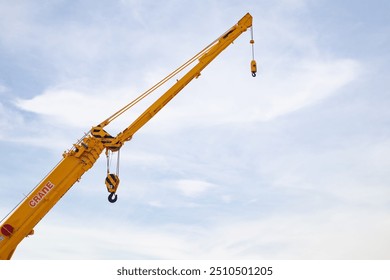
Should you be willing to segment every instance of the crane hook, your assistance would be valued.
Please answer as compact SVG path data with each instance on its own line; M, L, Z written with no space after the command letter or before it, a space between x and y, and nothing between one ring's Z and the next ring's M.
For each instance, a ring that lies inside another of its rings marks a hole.
M118 187L120 181L118 176L110 173L110 174L107 175L105 182L108 192L110 193L108 197L109 202L113 203L117 201L117 198L116 191Z
M250 42L252 50L252 54L251 69L252 77L256 77L257 69L257 65L255 60L254 45L255 42L253 38L254 37L253 34L253 26L250 28L251 32L251 38Z
M255 60L253 59L251 62L251 69L252 77L256 77L257 69L257 65Z
M115 203L117 201L118 197L115 193L110 193L108 197L108 201L111 203Z

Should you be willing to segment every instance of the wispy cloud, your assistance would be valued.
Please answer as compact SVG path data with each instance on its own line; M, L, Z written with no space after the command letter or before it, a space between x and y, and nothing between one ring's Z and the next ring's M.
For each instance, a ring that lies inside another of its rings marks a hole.
M52 259L195 259L361 259L372 258L385 259L389 258L387 237L390 232L388 227L383 231L383 223L387 216L375 211L364 211L360 209L337 208L332 211L314 212L308 215L284 214L270 216L266 218L262 217L252 220L243 219L238 220L238 215L231 216L229 220L216 222L205 226L194 226L175 224L141 226L129 223L119 225L108 223L101 227L101 222L94 219L90 220L87 228L77 220L68 221L73 227L64 226L51 218L50 223L41 226L36 237L26 240L21 251L16 252L16 257L25 258ZM62 242L57 242L60 235ZM42 248L37 253L36 247ZM117 229L113 233L112 228ZM320 219L321 223L316 222Z
M264 121L268 121L308 106L312 105L337 93L345 86L356 80L359 74L360 64L355 60L329 57L326 53L322 56L313 39L296 31L284 30L279 32L278 37L288 33L291 40L280 41L278 47L284 49L289 45L290 50L281 57L279 53L271 49L265 49L265 60L259 59L260 74L258 82L250 81L244 75L242 70L237 70L237 60L230 55L214 67L214 72L205 71L206 78L201 78L185 90L186 99L175 101L176 105L160 114L161 123L165 123L164 130L174 127L179 128L195 125ZM53 87L30 99L20 99L15 103L19 108L39 115L50 116L53 122L57 121L78 127L90 125L105 117L121 104L125 104L133 98L128 94L131 90L135 98L134 90L104 85L93 85L94 89L82 90L75 83L64 84L57 87ZM225 90L220 90L221 85L226 84L225 77L237 77L244 82L239 84L232 83ZM150 83L155 82L163 77L164 73L150 77L150 73L144 76ZM111 69L111 76L123 76L122 69ZM70 34L69 41L77 41L77 32ZM76 60L80 53L75 49L76 57L72 57L72 61ZM279 18L273 19L273 26L277 26ZM81 74L81 70L76 67L71 70ZM74 110L71 115L67 109L70 105ZM300 50L304 45L307 53ZM239 55L237 51L232 50L232 54ZM305 37L305 45L300 41ZM131 36L130 30L126 38ZM154 126L155 130L162 126ZM95 72L91 77L97 77ZM95 55L94 60L99 56ZM126 121L120 124L125 125ZM299 53L298 57L295 52Z
M216 187L214 184L207 182L199 180L194 180L184 179L182 180L178 180L178 181L174 183L174 188L178 189L184 196L192 197L196 197L201 195L207 192L207 191Z
M49 149L59 151L58 156L87 131L156 82L223 32L249 10L254 16L258 78L252 79L249 69L250 54L249 33L243 35L149 123L122 149L119 200L115 205L107 204L104 182L107 168L103 159L70 191L36 229L37 234L23 243L14 258L94 258L192 259L283 258L388 258L388 187L389 149L387 124L382 118L387 115L388 101L382 88L379 94L371 90L373 74L366 71L367 59L341 52L322 42L323 22L311 16L313 4L302 0L247 2L232 0L227 3L218 2L176 1L165 2L124 0L115 2L84 2L69 6L60 1L38 5L28 2L0 3L0 53L6 74L0 78L0 134L3 155L12 163L0 170L1 185L6 186L18 176L14 192L20 195L49 168L54 157ZM125 128L154 97L108 127L113 134ZM26 162L24 176L15 175L22 162Z

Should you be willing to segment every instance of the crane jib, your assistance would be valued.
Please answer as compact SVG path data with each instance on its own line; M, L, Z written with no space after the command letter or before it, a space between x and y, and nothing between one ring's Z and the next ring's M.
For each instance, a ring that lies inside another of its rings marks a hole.
M119 152L122 145L126 142L155 115L189 83L200 76L202 70L210 63L239 36L249 28L251 28L251 35L252 55L251 68L252 76L256 76L257 68L254 58L252 16L248 13L226 32L173 72L97 126L93 127L90 131L69 150L63 153L63 159L50 172L5 218L0 221L0 260L10 259L19 243L26 237L35 233L33 229L71 187L81 179L82 175L92 167L105 148L108 162L107 169L106 187L109 193L108 200L113 204L117 199L116 192L120 181L118 176L119 172ZM132 123L115 137L104 130L107 125L132 107L155 90L184 71L187 67L191 68L155 101ZM113 152L118 152L117 172L112 174L109 170L109 155Z

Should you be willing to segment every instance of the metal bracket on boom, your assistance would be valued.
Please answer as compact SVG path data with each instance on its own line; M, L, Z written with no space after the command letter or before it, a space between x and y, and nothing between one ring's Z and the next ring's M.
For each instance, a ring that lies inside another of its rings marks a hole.
M117 141L117 139L112 136L100 126L96 126L91 129L91 134L96 138L100 139L104 146L105 147L110 150L114 152L119 150L123 144Z

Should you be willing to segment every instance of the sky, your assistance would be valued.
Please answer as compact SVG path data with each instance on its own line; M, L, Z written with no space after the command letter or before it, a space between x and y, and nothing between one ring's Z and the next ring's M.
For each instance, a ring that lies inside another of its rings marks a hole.
M0 149L2 162L0 169L0 218L6 216L14 207L62 158L62 154L88 131L171 72L231 27L248 11L252 15L258 75L253 79L249 67L252 57L249 32L245 32L203 71L201 76L190 84L123 147L121 153L118 202L109 204L105 185L106 165L104 154L98 161L35 228L35 234L21 242L14 255L15 259L353 259L390 259L390 110L389 52L390 46L390 2L382 0L364 1L285 0L275 1L208 0L204 1L173 0L25 1L0 1ZM112 135L126 128L161 91L107 128Z

